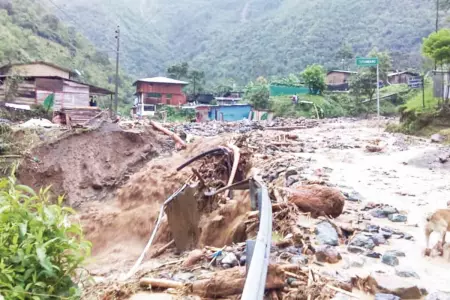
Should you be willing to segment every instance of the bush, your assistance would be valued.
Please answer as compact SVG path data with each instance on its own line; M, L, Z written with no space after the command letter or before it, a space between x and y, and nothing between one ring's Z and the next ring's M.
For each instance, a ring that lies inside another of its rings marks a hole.
M37 194L29 187L16 184L16 179L12 176L0 179L0 293L6 299L52 299L62 297L72 299L79 298L80 293L77 284L72 280L78 268L90 251L90 243L83 239L81 228L78 224L70 224L68 218L74 211L70 208L61 206L63 198L59 196L57 204L50 204L49 199L49 188L42 190Z

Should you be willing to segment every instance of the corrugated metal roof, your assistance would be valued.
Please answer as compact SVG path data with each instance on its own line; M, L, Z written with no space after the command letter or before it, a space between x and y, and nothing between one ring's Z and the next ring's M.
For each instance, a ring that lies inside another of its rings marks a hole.
M165 77L153 77L151 78L147 78L139 79L132 85L136 85L137 82L160 83L175 84L185 85L189 84L188 82L177 80Z

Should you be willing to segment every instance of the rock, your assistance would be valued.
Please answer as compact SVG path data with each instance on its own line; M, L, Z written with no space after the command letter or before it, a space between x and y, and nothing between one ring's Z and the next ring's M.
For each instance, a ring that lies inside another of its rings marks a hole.
M391 253L386 252L388 253L383 254L382 259L382 263L392 266L396 266L399 265L399 261L397 257Z
M380 233L381 234L382 234L385 239L388 239L392 237L392 232L390 231L381 230Z
M398 213L398 211L395 207L389 206L384 206L382 209L382 210L385 214L387 216L393 214Z
M395 222L406 222L407 220L407 216L400 214L390 214L388 217L390 221Z
M327 245L323 245L316 248L316 252L315 254L317 261L322 262L326 262L332 264L339 262L342 258L340 254L337 249L331 246Z
M301 179L298 176L294 175L290 176L289 176L286 181L286 186L289 187L290 187L299 181Z
M336 219L343 211L345 202L345 198L339 190L325 186L319 185L307 185L298 187L292 191L288 201L297 205L302 212L310 212L312 217L315 218L319 216L330 216Z
M308 258L306 256L302 255L297 255L292 257L291 257L289 261L291 264L304 265L308 264Z
M232 267L232 265L228 264L222 264L222 267L226 269L228 269Z
M241 255L240 259L239 260L240 266L244 266L246 265L246 261L247 259L246 255Z
M376 246L383 245L381 244L386 244L386 240L382 234L378 233L371 236L371 237Z
M361 201L363 199L362 195L355 191L352 191L346 195L348 201L357 202Z
M379 226L371 224L367 224L365 230L365 231L373 233L378 233L380 228Z
M393 255L397 257L406 257L406 254L404 252L397 250L389 250L385 253L390 253L388 254Z
M434 292L433 292L428 295L425 300L450 300L450 293L449 293L438 291Z
M293 175L297 175L298 173L297 168L293 167L289 167L286 171L285 176L285 178L287 178Z
M400 297L390 294L387 294L379 293L375 295L375 300L400 300Z
M370 289L372 293L383 293L396 295L402 299L420 299L422 296L421 292L417 285L409 280L406 280L402 278L385 275L381 274L373 273L367 280L366 287Z
M299 255L302 253L302 249L301 248L297 248L293 246L290 246L286 248L285 247L284 251L290 253L290 254Z
M379 208L374 208L376 209L372 209L369 213L371 213L369 214L376 218L386 218L387 216L383 210Z
M315 231L316 237L317 240L320 245L327 245L336 246L339 244L338 241L338 235L335 229L329 222L325 221L322 222L316 225Z
M268 177L269 182L271 182L278 178L278 177L277 173L270 173Z
M444 137L442 135L438 134L433 134L431 137L431 142L434 143L442 143L444 141Z
M365 235L360 233L353 237L354 238L350 241L349 246L353 246L362 247L371 250L375 247L375 244L371 238Z
M187 282L195 278L195 275L193 273L187 272L181 272L183 273L178 273L173 276L173 280L177 281L186 282Z
M380 253L373 251L368 251L366 254L367 257L376 258L380 258L382 255Z
M350 267L360 268L364 266L365 260L364 258L360 256L356 256L356 257L351 258L349 262Z
M411 235L407 233L404 233L404 237L403 238L407 240L414 240L414 237Z
M395 272L397 276L407 278L415 278L420 279L419 275L417 273L410 269L406 268L396 268Z
M351 253L358 254L362 253L366 251L364 248L356 246L351 246L351 245L347 247L347 251Z
M448 160L449 156L446 154L442 154L438 156L439 162L442 163L446 163Z
M226 264L231 266L235 266L239 264L239 261L234 253L230 252L228 252L221 261L221 264L224 265Z

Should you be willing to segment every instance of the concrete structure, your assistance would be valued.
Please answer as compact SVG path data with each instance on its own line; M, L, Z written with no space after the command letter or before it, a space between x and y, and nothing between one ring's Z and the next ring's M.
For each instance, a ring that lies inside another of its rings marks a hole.
M0 67L0 76L10 76L33 77L43 77L54 76L67 79L71 79L73 77L74 73L70 70L66 68L58 66L54 64L41 61L36 62L19 64L10 64Z
M187 103L187 99L182 90L188 83L186 82L164 77L154 77L152 78L145 78L137 80L133 85L136 86L137 106L136 110L138 115L152 115L155 113L157 104L177 105L182 105Z
M388 80L389 84L408 84L411 79L415 79L417 77L421 75L418 73L413 72L409 71L395 71L397 72L389 73L388 76Z
M340 70L332 70L327 73L326 80L326 84L330 86L335 85L339 85L348 84L349 80L349 79L352 75L357 74L357 72Z

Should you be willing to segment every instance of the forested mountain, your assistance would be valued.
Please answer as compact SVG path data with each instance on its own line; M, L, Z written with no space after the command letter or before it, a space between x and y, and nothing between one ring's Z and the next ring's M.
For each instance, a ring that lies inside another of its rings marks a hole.
M66 26L49 8L47 1L23 0L0 0L0 65L19 62L28 62L40 60L54 63L79 72L80 76L79 80L114 90L113 86L115 75L115 65L111 63L108 53L97 51L95 46L87 39L77 32L78 28L71 26ZM131 86L130 79L122 74L121 79L122 86L128 89L128 95L126 89L121 89L121 98L130 101Z
M122 56L125 67L130 73L140 76L161 75L170 64L186 61L196 68L204 70L209 78L220 79L233 78L241 82L260 76L281 75L298 72L308 64L319 63L331 68L341 66L336 54L343 42L351 45L356 55L364 55L375 46L380 50L389 50L392 54L395 67L417 67L421 65L420 46L422 39L434 30L434 1L428 0L284 0L144 0L137 1L118 0L54 0L62 10L54 11L69 23L75 20L81 25L77 28L99 47L104 48L114 46L114 32L116 24L121 26L122 46Z

